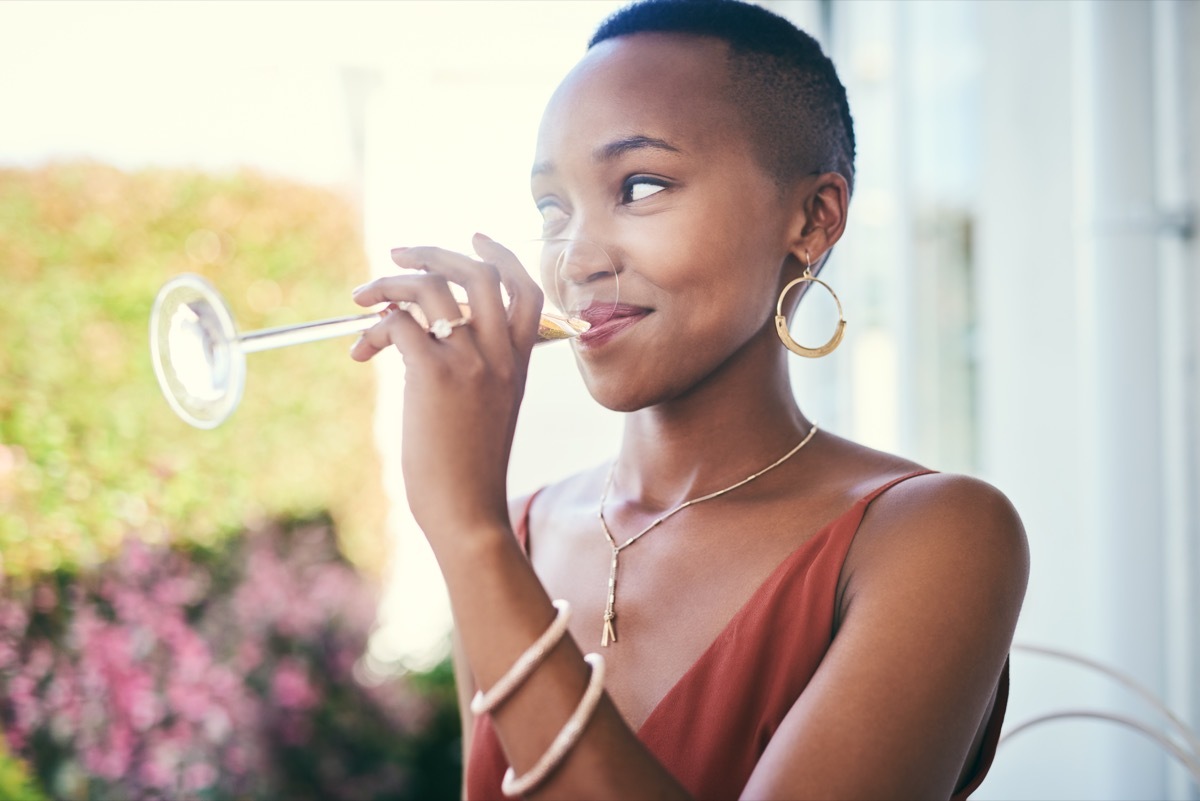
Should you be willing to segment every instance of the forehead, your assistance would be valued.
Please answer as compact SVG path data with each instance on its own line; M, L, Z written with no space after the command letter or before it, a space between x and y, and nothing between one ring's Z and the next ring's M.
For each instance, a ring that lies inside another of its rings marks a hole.
M548 104L539 133L536 161L556 158L571 146L587 148L633 135L665 139L686 152L700 153L722 147L741 133L738 112L733 103L728 66L728 44L716 38L677 34L642 33L609 39L594 46L561 83Z

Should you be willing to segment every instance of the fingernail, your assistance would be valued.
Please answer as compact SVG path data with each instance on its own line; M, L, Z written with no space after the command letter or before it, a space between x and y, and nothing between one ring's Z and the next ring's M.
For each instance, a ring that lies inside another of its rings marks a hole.
M395 247L390 251L393 256L399 253L401 253L409 249L408 247Z
M494 241L487 235L480 232L476 232L473 236L489 241Z
M369 284L364 283L352 289L352 295L359 293L362 290Z

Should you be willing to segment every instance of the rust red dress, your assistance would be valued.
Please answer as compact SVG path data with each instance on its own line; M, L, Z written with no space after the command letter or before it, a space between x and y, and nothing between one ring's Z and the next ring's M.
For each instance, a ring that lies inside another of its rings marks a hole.
M895 484L922 473L914 473L892 481L868 494L784 559L740 609L717 638L660 701L637 732L639 738L683 786L697 799L737 799L775 731L810 681L832 641L836 590L845 556L870 502ZM466 775L467 798L473 801L504 798L499 787L508 763L487 715L476 716ZM1008 664L1004 664L996 699L974 774L952 798L964 799L980 785L994 757L1008 697ZM523 549L527 542L529 504L516 532ZM731 688L736 688L736 703L712 703L713 699L729 699ZM797 636L780 636L789 630Z

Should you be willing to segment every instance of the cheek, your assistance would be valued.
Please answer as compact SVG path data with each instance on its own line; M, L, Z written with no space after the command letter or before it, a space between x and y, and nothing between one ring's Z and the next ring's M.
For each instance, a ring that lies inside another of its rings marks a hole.
M677 293L686 295L695 290L702 290L714 281L729 276L730 268L736 268L741 242L736 227L723 215L714 213L715 209L692 206L675 208L630 228L625 240L631 255L636 254L636 268L660 290L672 297Z
M786 251L783 218L773 189L736 174L716 174L701 185L692 186L689 198L637 232L641 250L655 255L656 273L660 273L665 288L682 288L689 284L739 281L748 289L774 286Z
M705 309L708 316L727 317L729 307L744 310L750 317L759 318L760 307L773 306L783 254L780 248L773 247L770 235L749 224L744 225L728 217L705 215L680 215L678 219L653 231L642 231L630 239L630 252L638 254L637 267L645 280L655 285L664 304Z

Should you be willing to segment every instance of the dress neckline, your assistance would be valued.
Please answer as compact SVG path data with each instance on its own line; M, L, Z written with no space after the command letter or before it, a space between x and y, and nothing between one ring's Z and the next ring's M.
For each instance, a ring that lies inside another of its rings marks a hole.
M672 697L680 692L683 687L713 661L723 644L730 639L730 632L744 623L743 618L758 610L767 608L758 601L770 590L777 586L805 555L820 553L833 532L852 519L851 535L856 532L869 504L881 494L896 485L911 478L936 472L928 469L921 469L891 479L860 498L847 509L825 524L814 534L794 549L776 565L693 662L656 702L637 729L639 737ZM519 527L516 532L519 545L527 557L532 504L542 489L532 493L525 504Z

